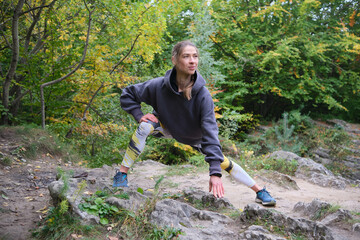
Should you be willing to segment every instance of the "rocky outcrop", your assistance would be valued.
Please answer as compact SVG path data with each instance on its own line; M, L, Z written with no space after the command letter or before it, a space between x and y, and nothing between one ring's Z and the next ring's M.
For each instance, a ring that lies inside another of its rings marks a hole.
M344 178L339 176L335 176L331 171L326 168L321 164L317 163L309 158L304 158L300 157L294 153L290 152L282 151L276 151L269 156L270 158L281 159L288 161L296 160L298 164L298 167L295 173L295 177L301 178L310 182L317 185L325 187L333 187L339 189L344 189L349 182Z
M309 239L334 239L325 225L320 222L298 218L294 218L272 210L264 208L256 204L251 204L245 207L244 212L240 213L226 198L218 199L211 194L197 189L185 189L180 200L168 199L159 199L154 206L149 217L150 222L160 227L169 227L180 229L182 233L178 238L183 239L267 239L271 240L276 239L285 239L287 236L297 234L300 236L305 236ZM83 171L80 169L70 176L61 175L63 176L50 184L49 189L51 195L55 203L65 199L67 200L73 212L82 218L84 222L100 223L101 219L97 216L90 214L78 206L85 202L83 200L99 191L101 191L109 193L104 201L109 204L117 207L117 209L126 209L135 213L152 202L154 197L151 192L145 190L139 191L139 187L135 184L128 188L119 190L109 188L112 181L111 177L114 171L112 167L105 166L101 168ZM217 211L222 211L231 212L241 217L232 218ZM195 208L196 203L203 205L202 209ZM121 194L126 194L127 198L120 198L118 190ZM328 219L327 222L333 222L334 220ZM210 211L206 209L217 209ZM273 228L278 229L275 232Z
M170 199L165 199L157 203L154 210L151 214L150 218L153 223L160 226L171 226L180 229L184 234L179 238L184 239L227 239L231 240L237 238L237 232L233 230L234 220L224 215L214 212L203 210L199 210L185 203Z
M241 219L244 223L249 222L259 222L264 224L269 223L281 229L286 234L297 234L301 236L305 236L307 240L308 239L327 239L329 240L334 239L329 228L324 225L320 223L303 218L296 218L290 217L278 212L263 208L258 205L254 204L250 204L245 207L244 211L241 215Z
M343 232L342 235L337 237L336 239L360 239L359 223L351 224L351 223L354 218L349 210L345 210L340 208L335 206L335 207L328 203L315 198L313 201L309 203L299 202L294 206L293 211L299 213L303 216L314 220L330 228L330 230L335 233L332 235L338 235L334 232ZM345 234L342 229L346 229L350 230ZM352 231L353 233L349 232Z

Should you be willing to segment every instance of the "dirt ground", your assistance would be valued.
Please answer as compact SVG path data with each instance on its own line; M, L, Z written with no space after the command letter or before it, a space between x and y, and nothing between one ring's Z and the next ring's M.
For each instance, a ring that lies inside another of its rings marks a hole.
M30 161L24 159L13 162L11 166L0 166L0 239L5 240L18 240L29 239L31 235L31 231L36 228L39 221L46 216L46 212L52 204L47 187L49 183L55 180L58 166L64 169L72 168L72 167L51 156L42 155L40 159ZM302 202L309 203L316 198L334 205L339 205L344 209L360 212L360 188L348 186L345 190L339 190L317 186L300 179L294 178L300 190L290 190L276 184L267 182L265 178L254 175L255 179L260 186L266 186L269 191L277 201L276 210L294 217L296 214L292 212L294 205L298 202ZM148 162L136 164L133 171L129 175L129 183L135 183L140 186L145 190L153 187L158 176L163 174L167 171L165 166L152 161L146 161ZM180 192L184 189L191 187L195 187L208 192L208 173L204 172L202 173L195 173L183 176L165 177L162 185L163 191L173 193ZM243 209L248 204L254 202L255 194L252 190L243 185L234 182L229 176L225 176L223 180L225 188L225 196L236 208ZM0 137L0 151L3 153L8 151L12 144L11 140Z

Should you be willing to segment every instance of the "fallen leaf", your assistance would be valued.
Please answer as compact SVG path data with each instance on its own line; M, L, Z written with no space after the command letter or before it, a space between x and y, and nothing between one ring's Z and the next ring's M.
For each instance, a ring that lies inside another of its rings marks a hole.
M47 211L48 206L47 206L43 207L43 208L36 211L36 212L40 213L39 212L43 213L45 210Z
M72 234L71 235L72 239L81 239L83 236L82 235Z
M111 240L119 240L119 238L110 236L108 236L108 239Z

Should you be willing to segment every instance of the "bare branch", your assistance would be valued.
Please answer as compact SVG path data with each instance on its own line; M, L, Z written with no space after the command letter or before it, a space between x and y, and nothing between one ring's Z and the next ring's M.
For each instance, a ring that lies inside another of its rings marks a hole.
M54 0L54 1L47 5L44 5L32 8L28 10L21 13L21 15L23 15L27 13L31 12L38 9L42 9L44 8L51 7L56 0Z
M135 45L135 44L140 36L142 34L140 33L135 39L128 53L116 64L110 72L110 75L114 72L117 67L127 58L132 51Z

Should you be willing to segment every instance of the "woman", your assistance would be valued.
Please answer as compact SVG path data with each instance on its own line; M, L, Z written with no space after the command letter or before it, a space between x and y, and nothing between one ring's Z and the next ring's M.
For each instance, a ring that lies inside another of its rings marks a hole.
M214 196L220 198L224 196L224 189L221 178L221 168L230 173L235 179L249 187L257 193L256 201L267 206L274 206L276 202L265 189L261 189L255 182L239 165L223 156L218 136L218 130L214 112L214 106L213 101L209 92L205 86L205 81L201 75L197 71L199 56L198 50L194 44L189 41L182 41L175 45L172 52L172 62L174 66L171 70L167 71L164 77L157 78L125 88L120 98L122 108L133 116L140 124L133 136L126 152L119 171L115 174L113 187L127 187L127 173L129 169L145 147L146 139L150 134L157 137L171 137L182 143L190 145L205 155L205 159L209 164L209 191L212 191ZM140 103L143 102L152 106L155 111L151 114L142 114Z

